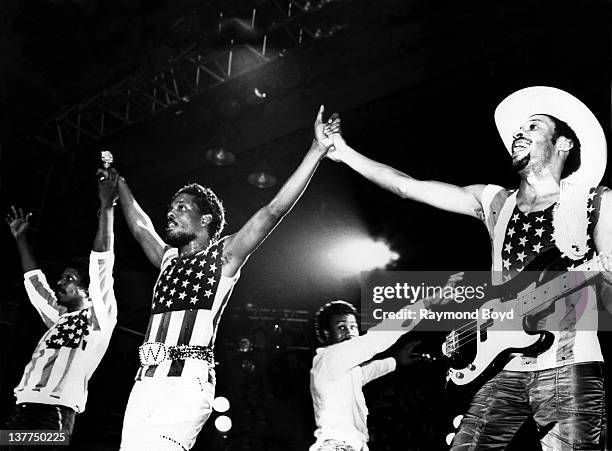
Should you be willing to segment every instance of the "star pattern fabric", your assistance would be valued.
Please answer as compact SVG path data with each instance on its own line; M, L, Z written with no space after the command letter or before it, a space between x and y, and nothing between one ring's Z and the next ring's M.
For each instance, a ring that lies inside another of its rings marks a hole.
M196 309L211 309L221 276L222 262L222 250L218 243L209 248L184 259L177 258L173 259L171 264L166 267L160 276L154 292L152 307L152 314L174 311Z
M525 214L515 205L507 227L502 250L502 275L504 282L509 280L521 271L538 255L555 246L553 236L553 218L554 205L542 211ZM563 257L562 261L563 267L570 269L588 260L594 256L595 249L592 237L598 208L601 190L594 188L590 191L587 204L588 226L589 238L587 244L587 252L582 260L573 260L568 257Z
M50 336L46 341L47 347L58 349L62 347L77 348L82 342L84 337L89 334L89 328L91 321L91 310L88 308L78 312L76 315L70 315L64 316L56 323Z

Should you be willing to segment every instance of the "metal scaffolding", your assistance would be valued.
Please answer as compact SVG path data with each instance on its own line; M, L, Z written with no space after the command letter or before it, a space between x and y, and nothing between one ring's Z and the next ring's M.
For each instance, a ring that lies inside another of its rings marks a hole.
M243 330L242 338L238 337L239 341L229 345L236 349L242 346L240 340L246 338L250 345L249 351L258 347L251 344L252 331L262 328L267 330L267 341L265 346L272 346L270 340L274 341L273 336L279 341L290 341L284 348L288 350L307 351L314 349L315 344L311 342L312 330L312 323L311 314L308 310L265 308L253 305L240 307L233 307L226 314L226 321L235 324L240 320L247 321L249 326L248 330ZM238 352L247 352L243 349Z
M240 26L253 32L257 38L243 39L231 36L225 49L211 51L201 49L201 43L193 43L185 50L170 60L164 69L153 75L142 71L97 94L88 100L77 104L47 121L37 132L35 136L42 143L59 150L72 149L95 141L172 108L178 108L194 96L205 92L290 53L314 41L334 35L340 27L324 25L317 21L318 12L324 9L332 1L324 0L319 2L290 0L286 1L264 0L251 10L249 19L230 18ZM229 21L221 12L217 26L218 35L223 33L222 29Z

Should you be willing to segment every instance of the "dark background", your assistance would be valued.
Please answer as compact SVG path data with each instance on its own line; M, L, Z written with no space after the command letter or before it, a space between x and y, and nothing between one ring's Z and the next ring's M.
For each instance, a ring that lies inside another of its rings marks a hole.
M289 1L133 0L4 0L0 8L0 169L1 211L14 204L34 212L30 237L41 265L53 281L67 258L88 253L95 233L97 201L94 174L101 148L114 152L116 165L160 231L170 194L190 180L211 186L226 203L229 234L235 231L260 207L269 201L303 156L312 138L312 125L319 103L342 114L344 134L349 144L369 156L422 179L435 179L457 184L490 183L511 186L518 182L493 122L493 109L506 95L522 87L541 84L563 88L583 100L597 116L610 140L610 3L602 0L513 0L446 2L441 0L294 1L286 29L304 28L303 42L268 32L278 25L278 11L287 11ZM308 372L315 345L311 316L324 301L340 298L359 304L358 275L345 270L333 246L346 237L384 238L401 257L390 269L452 271L489 268L489 245L485 228L475 219L440 212L396 197L372 185L340 164L323 160L301 201L245 266L221 325L217 345L218 393L229 397L234 426L226 440L215 432L212 420L207 423L195 448L250 450L305 449L313 440L314 423L308 388ZM78 417L72 449L117 449L123 413L137 364L137 349L145 332L155 271L129 233L118 210L116 221L116 288L120 320L105 358L91 381L87 411ZM104 109L107 94L126 80L153 80L194 50L205 57L229 51L231 42L259 46L267 33L267 63L251 65L236 46L234 75L185 99L174 99L147 116L120 127L108 120L108 133L61 145L55 131L72 106L90 103ZM367 391L372 450L442 449L456 411L443 396L444 364L439 360L419 362L371 384ZM16 250L7 227L0 236L6 260L0 306L0 420L13 407L12 393L43 327L24 295ZM237 155L234 165L218 167L205 158L206 150L221 146ZM271 172L280 184L261 190L247 183L247 175L256 170ZM421 350L437 356L442 337L421 333ZM236 343L245 336L255 343L254 351L239 354ZM536 449L528 430L514 446ZM253 7L258 11L254 30L239 24L250 23ZM268 94L264 100L252 97L255 86ZM609 354L609 338L602 335L603 352ZM601 183L610 187L609 170Z

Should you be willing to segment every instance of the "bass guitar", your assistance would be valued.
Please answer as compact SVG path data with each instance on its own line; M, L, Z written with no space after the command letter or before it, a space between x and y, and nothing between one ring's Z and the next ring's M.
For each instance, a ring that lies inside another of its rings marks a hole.
M447 386L452 392L453 386L470 391L492 377L504 367L513 353L528 355L536 355L548 349L554 341L554 336L551 332L534 329L535 316L550 308L554 302L583 287L604 269L599 255L567 272L554 269L561 257L560 253L556 248L548 251L535 258L524 270L505 284L488 287L485 299L490 299L480 306L475 319L452 331L447 335L442 347L443 355L450 360L450 367L447 373Z

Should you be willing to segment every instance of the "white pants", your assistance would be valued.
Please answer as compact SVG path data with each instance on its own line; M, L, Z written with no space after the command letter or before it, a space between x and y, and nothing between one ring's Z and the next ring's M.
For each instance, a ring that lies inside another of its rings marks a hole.
M143 377L141 381L136 381L129 398L123 423L121 451L180 451L189 450L194 444L197 436L211 413L215 390L214 379L178 377L151 378Z

